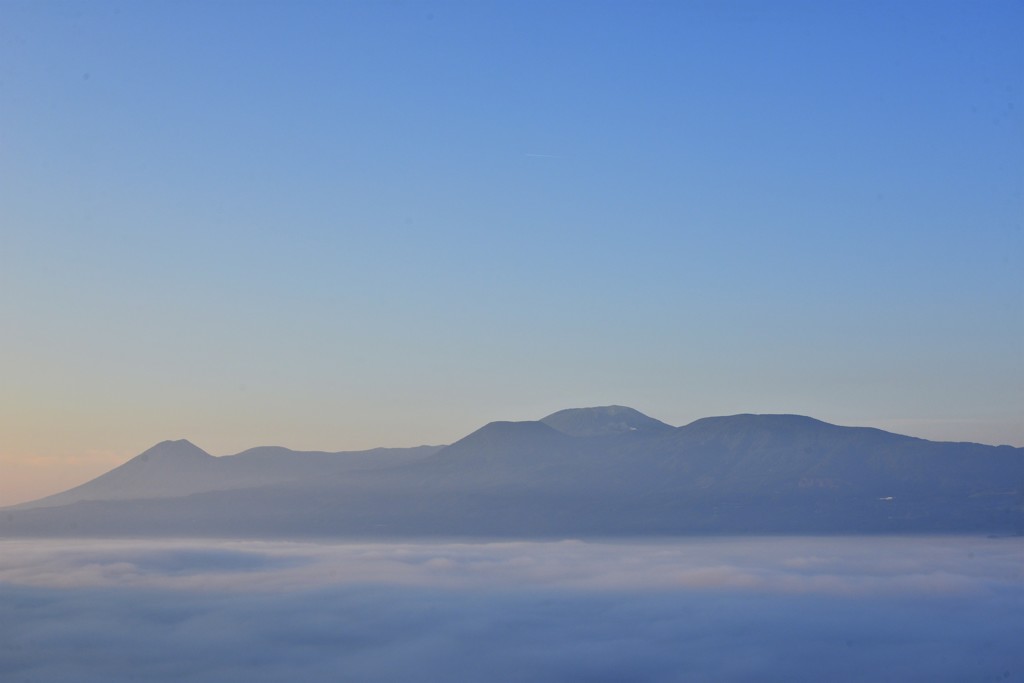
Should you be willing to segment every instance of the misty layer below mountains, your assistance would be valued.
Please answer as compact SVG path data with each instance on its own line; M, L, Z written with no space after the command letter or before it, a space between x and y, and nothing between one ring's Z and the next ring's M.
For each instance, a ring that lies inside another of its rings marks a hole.
M784 681L788 683L1024 681L1024 574L1024 543L1019 539L974 537L832 537L697 538L593 542L324 542L170 539L0 539L0 679L6 683L274 683L487 681L497 683L648 681L662 683Z
M1024 533L1024 449L964 443L938 443L867 428L842 427L795 415L743 415L707 418L676 428L621 406L560 411L539 421L491 423L449 446L338 453L296 452L281 448L256 448L233 456L213 457L187 441L163 442L103 476L61 494L0 511L0 536L136 535L292 537L380 537L459 536L557 537L774 533L916 533L953 532Z

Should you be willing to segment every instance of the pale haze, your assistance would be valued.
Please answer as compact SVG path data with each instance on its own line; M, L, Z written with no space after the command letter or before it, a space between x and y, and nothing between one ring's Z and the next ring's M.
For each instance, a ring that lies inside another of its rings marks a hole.
M793 413L935 439L1024 446L1024 6L1019 2L778 3L446 2L249 3L8 1L0 4L0 506L56 493L102 473L163 440L186 438L217 456L261 445L330 451L454 442L491 420L532 420L562 408L622 404L677 426L714 414Z

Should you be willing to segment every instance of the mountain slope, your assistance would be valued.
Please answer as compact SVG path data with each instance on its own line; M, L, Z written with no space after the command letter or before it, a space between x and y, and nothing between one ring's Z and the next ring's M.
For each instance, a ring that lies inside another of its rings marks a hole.
M184 495L201 490L216 490L202 486L214 465L214 457L185 439L174 441L163 441L107 473L70 490L17 506L23 508L60 506L83 500L113 500L146 497L156 495L171 496Z

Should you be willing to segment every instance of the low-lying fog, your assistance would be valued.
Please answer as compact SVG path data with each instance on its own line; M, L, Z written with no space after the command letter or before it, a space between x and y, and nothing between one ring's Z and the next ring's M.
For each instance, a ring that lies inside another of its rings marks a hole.
M0 680L12 682L202 681L206 682L317 681L989 681L1024 680L1024 538L731 538L641 542L339 543L168 541L0 541Z

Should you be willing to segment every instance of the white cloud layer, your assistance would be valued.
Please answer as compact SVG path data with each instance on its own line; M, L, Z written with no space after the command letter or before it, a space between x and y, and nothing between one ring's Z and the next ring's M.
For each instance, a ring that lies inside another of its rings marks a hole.
M344 544L184 541L0 541L0 680L25 683L148 681L467 681L1024 680L1024 654L1018 644L1024 629L1024 543L1019 539L949 538L736 538L648 542L356 543Z

